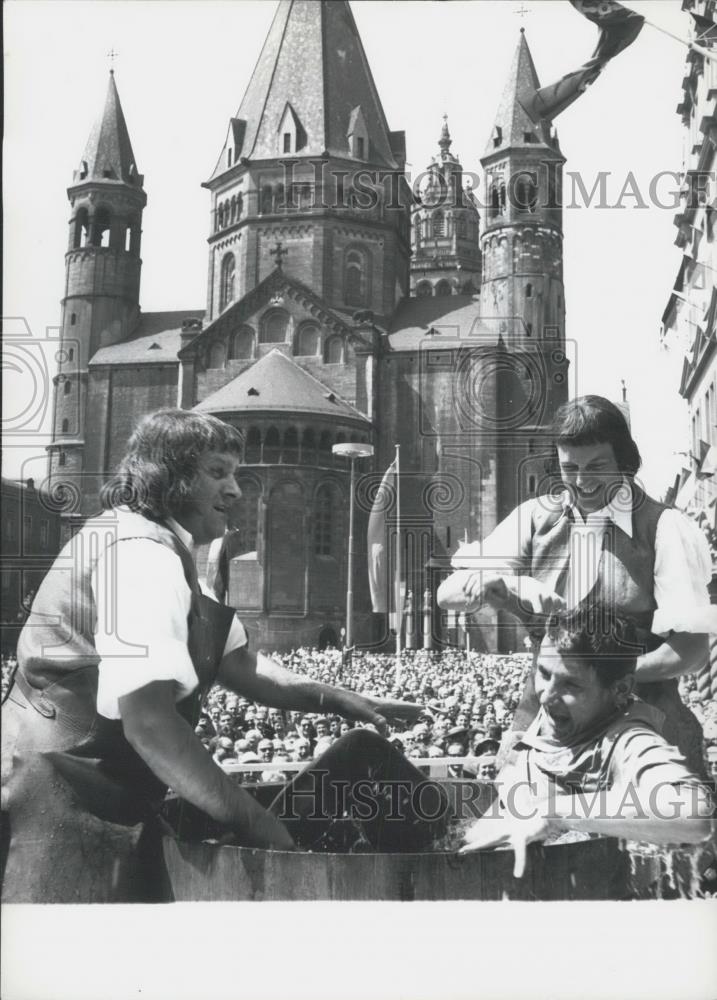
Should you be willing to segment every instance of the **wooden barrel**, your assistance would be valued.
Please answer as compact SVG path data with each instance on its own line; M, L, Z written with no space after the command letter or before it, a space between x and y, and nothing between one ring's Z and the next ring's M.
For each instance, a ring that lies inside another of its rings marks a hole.
M205 901L432 900L593 900L630 898L630 859L613 838L548 846L530 845L527 871L523 879L513 879L514 852L505 850L482 852L460 856L454 853L388 854L342 854L270 851L232 846L190 843L165 838L164 855L176 901Z

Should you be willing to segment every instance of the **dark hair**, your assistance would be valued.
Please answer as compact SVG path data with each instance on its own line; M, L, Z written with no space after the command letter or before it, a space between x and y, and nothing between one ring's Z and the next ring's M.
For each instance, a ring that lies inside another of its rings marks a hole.
M616 615L603 604L581 605L574 610L561 612L550 617L546 624L544 636L549 638L559 652L585 658L595 670L601 684L606 687L635 671L637 657L646 651L644 646L639 642L634 624L627 619Z
M198 470L200 457L209 450L241 454L242 438L236 429L211 415L178 409L163 409L147 415L138 424L129 440L126 453L115 475L101 490L101 499L104 509L123 505L154 520L160 520L181 510L190 498L192 484Z
M641 464L641 457L637 446L631 435L626 419L620 408L604 397L593 395L586 395L570 401L558 409L553 420L552 431L555 445L585 445L603 443L608 443L612 445L619 470L627 476L634 476Z

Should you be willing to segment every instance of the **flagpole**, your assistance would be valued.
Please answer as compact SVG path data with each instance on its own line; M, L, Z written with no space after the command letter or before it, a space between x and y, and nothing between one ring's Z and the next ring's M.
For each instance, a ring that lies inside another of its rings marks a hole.
M709 59L713 60L717 59L717 51L712 49L705 48L698 44L696 40L692 40L679 36L668 30L652 22L645 18L643 22L647 25L690 48Z
M401 679L401 635L402 619L401 596L401 530L400 507L400 445L396 444L395 449L396 477L396 567L395 594L396 624L396 683L399 684Z

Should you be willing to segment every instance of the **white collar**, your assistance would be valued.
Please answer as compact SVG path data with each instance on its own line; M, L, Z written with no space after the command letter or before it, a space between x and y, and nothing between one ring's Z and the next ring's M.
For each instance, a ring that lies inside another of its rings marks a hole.
M598 521L610 520L631 538L633 534L632 525L633 501L633 494L629 481L623 479L623 487L614 493L610 502L600 510L589 514L584 519L571 498L570 492L566 489L561 495L561 501L564 511L570 509L575 517L575 523L585 526L589 526L591 522ZM629 490L630 501L626 503L622 496L625 490Z
M196 547L191 533L181 525L173 518L169 517L166 522L168 527L177 535L180 540L194 557Z

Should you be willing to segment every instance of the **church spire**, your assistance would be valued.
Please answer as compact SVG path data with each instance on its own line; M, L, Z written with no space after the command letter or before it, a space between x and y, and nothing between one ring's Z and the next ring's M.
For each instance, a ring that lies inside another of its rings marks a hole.
M74 174L73 179L74 183L101 181L110 181L121 182L136 187L142 187L143 178L138 171L114 76L114 70L111 68L103 111L92 128L79 168Z
M438 144L441 151L441 156L445 159L449 154L450 147L452 142L448 127L448 118L447 114L443 114L443 123Z
M349 4L344 0L280 0L272 24L237 114L231 123L212 181L240 160L265 160L288 154L301 157L337 156L357 158L376 165L392 168L402 167L405 159L403 134L390 131Z
M498 150L542 144L555 148L558 142L551 136L549 123L543 122L536 126L525 110L525 105L540 87L538 76L528 44L524 29L521 27L519 40L494 122L485 155L489 155Z

